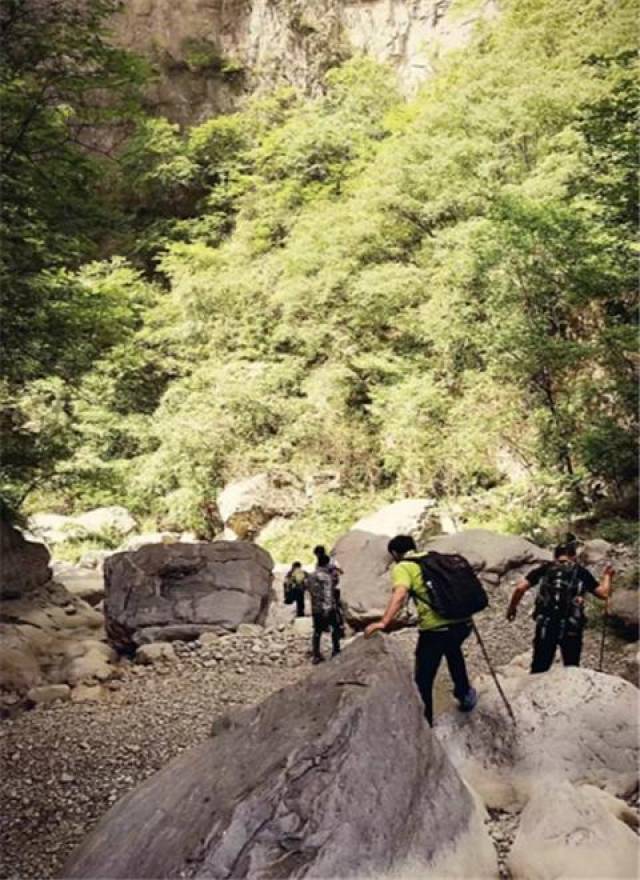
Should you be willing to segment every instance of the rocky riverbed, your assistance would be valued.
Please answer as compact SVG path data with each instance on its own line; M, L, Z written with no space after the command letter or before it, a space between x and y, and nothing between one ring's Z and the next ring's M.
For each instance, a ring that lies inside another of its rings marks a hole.
M308 620L299 625L284 624L264 630L255 628L245 635L207 636L205 642L175 643L175 659L145 666L124 661L120 668L121 677L103 686L99 702L57 702L20 713L0 723L2 811L0 832L1 874L2 878L47 878L56 875L67 856L116 799L132 789L182 751L208 736L213 718L232 708L258 702L274 691L309 674L311 687L314 667L310 666ZM512 629L502 622L500 608L478 620L495 664L506 663L527 647L532 623L523 615ZM517 816L494 810L487 821L502 864L517 826ZM476 641L470 638L467 649L471 674L482 674L487 669ZM620 673L628 662L616 641L607 655L607 671ZM599 649L599 631L587 630L585 665L596 665ZM437 682L436 707L441 710L451 703L448 678L443 669ZM410 657L415 639L414 631L403 631L393 636Z

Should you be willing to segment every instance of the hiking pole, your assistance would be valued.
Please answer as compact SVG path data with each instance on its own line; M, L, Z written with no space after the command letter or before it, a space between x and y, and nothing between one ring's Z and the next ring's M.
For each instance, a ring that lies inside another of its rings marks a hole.
M603 665L605 645L606 634L608 622L609 610L609 603L612 591L612 584L609 580L609 594L606 599L604 608L602 632L599 657L598 671L603 672ZM604 572L611 577L613 574L613 567L608 563Z
M601 638L599 658L598 671L603 672L603 665L605 645L606 634L608 619L609 599L607 598L605 602L603 617L602 633Z
M475 634L488 667L498 691L515 726L517 722L511 706L500 684L496 673L493 667L484 643L474 622L472 620L472 627Z

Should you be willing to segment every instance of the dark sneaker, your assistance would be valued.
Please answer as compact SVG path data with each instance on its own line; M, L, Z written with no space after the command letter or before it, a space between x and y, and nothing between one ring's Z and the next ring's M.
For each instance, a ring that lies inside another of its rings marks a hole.
M461 711L466 712L470 712L476 706L478 699L478 695L476 690L471 686L463 699L459 701L459 707Z
M325 658L321 656L315 656L317 657L313 657L312 662L313 666L325 661L324 660Z

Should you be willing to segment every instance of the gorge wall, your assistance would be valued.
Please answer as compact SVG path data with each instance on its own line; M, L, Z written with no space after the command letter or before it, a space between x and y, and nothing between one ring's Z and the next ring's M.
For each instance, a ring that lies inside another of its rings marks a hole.
M365 53L396 68L402 89L409 95L428 77L439 54L465 44L477 18L495 14L495 0L487 0L474 11L460 11L452 0L177 0L128 0L114 23L118 42L148 57L159 74L148 93L153 110L181 123L194 123L218 113L231 111L246 94L263 91L278 85L291 85L311 93L318 89L325 70L357 53Z

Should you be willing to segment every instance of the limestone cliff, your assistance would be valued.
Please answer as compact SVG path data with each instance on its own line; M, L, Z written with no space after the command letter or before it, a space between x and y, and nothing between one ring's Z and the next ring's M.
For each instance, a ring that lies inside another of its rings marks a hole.
M435 55L465 43L477 16L494 14L494 0L486 0L481 13L462 13L453 8L453 0L127 0L114 25L119 42L150 57L159 73L148 93L155 110L179 122L192 122L233 109L244 95L280 84L289 84L314 93L326 69L360 51L396 67L402 88L409 94L429 76Z

